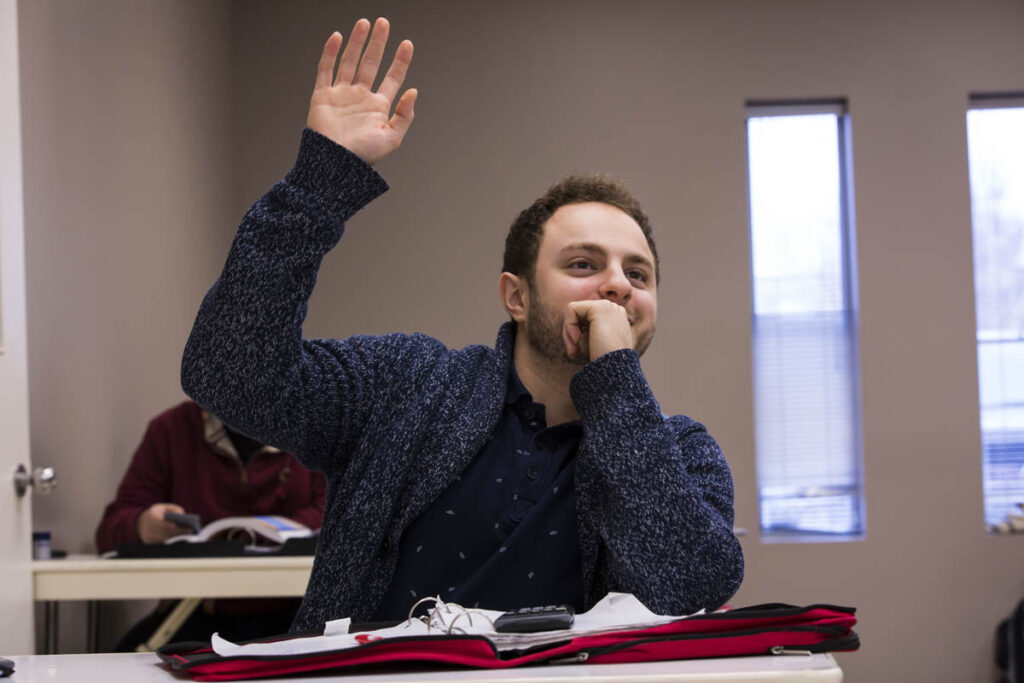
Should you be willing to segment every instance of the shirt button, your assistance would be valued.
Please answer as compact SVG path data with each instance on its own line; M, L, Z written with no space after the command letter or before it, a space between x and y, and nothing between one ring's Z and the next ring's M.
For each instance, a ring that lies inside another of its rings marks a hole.
M527 419L532 421L536 417L536 413L535 409L531 406L526 406L524 410L524 414Z
M537 478L538 474L538 470L535 466L531 466L527 468L526 473L528 479L533 480Z

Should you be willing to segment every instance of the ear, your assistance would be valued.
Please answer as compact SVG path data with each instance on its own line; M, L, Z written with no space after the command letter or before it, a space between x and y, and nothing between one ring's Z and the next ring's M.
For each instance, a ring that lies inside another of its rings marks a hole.
M528 309L528 295L526 279L508 272L502 272L499 278L499 293L505 310L515 322L521 323L526 320Z

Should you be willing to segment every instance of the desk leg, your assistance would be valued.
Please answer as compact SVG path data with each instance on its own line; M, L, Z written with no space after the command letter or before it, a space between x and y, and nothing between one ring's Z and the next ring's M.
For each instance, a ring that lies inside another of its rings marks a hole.
M95 600L88 600L87 605L87 652L96 654L99 650L99 603Z
M51 602L46 600L43 604L43 635L41 645L37 645L37 652L41 654L51 654L49 651L50 636L52 627L50 609Z
M59 618L59 603L56 601L46 601L44 604L44 639L43 648L44 654L56 654L58 650Z
M184 598L174 608L147 641L136 648L137 652L152 652L165 645L178 629L189 617L201 603L201 598Z

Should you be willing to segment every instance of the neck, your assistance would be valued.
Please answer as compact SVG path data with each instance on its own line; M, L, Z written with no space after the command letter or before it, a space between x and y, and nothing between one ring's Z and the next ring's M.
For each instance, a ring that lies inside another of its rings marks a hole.
M513 352L513 361L520 380L536 402L544 404L547 425L552 426L578 419L579 416L569 394L569 383L580 367L566 362L552 361L542 357L530 346L524 334L516 334Z

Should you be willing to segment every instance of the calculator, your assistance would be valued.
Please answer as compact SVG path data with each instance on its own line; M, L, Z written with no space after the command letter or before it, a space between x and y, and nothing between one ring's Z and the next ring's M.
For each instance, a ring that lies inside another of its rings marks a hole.
M574 611L572 607L567 605L551 605L540 607L528 607L504 612L494 623L495 631L502 633L530 633L534 632L569 629L572 625L574 620Z

